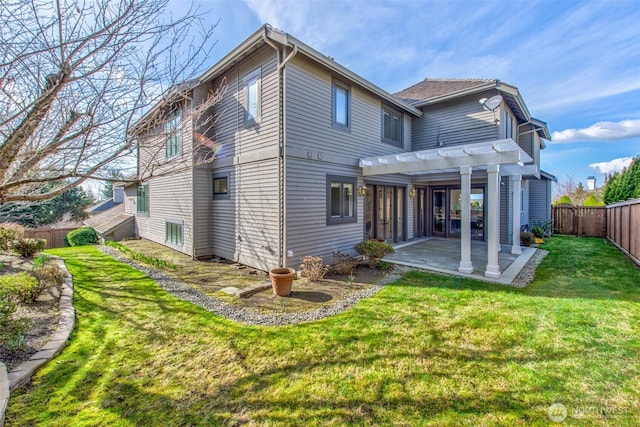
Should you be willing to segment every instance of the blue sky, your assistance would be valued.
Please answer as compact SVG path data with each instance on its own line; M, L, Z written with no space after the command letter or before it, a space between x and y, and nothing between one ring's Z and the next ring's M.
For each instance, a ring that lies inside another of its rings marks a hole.
M466 77L495 78L518 87L534 117L547 122L553 138L541 155L542 168L564 181L569 177L584 184L588 175L596 175L599 186L603 181L603 173L619 169L640 151L640 1L607 0L603 1L414 1L234 0L210 0L196 3L212 23L219 20L214 36L218 41L211 57L211 65L254 32L262 23L268 23L291 34L382 88L393 93L429 77L462 78ZM184 0L170 0L170 8L178 13L191 3Z

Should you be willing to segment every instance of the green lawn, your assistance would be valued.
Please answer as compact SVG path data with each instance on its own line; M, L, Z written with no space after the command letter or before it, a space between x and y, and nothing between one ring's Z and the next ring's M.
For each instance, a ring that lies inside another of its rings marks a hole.
M90 248L68 248L54 252L64 257L74 278L78 324L66 349L35 376L31 386L11 394L6 425L112 426L167 425L430 425L439 426L548 425L547 408L556 401L565 405L569 413L565 425L603 425L632 426L640 424L640 270L604 240L558 236L548 240L544 247L551 251L539 269L535 282L523 291L469 280L414 272L343 314L317 322L283 327L253 327L236 324L169 295L142 274Z

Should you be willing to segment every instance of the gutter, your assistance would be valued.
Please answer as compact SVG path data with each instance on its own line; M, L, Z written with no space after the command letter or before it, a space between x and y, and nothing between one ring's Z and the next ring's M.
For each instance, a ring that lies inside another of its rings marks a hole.
M286 76L285 67L298 52L298 46L293 42L293 50L285 57L287 47L289 46L289 38L287 34L266 25L265 30L262 36L263 41L276 51L278 75L278 143L279 147L278 158L278 213L279 235L278 250L280 267L286 267L287 263L287 247L286 224L287 220L286 203L286 158L287 154L286 137L286 105L285 88ZM280 44L283 48L279 48L274 42Z

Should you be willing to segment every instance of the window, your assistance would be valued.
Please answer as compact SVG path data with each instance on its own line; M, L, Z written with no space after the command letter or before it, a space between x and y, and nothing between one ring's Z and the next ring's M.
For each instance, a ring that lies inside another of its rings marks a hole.
M345 177L329 175L327 177L327 224L348 223L357 221L356 214L356 199L355 195L356 183L356 177Z
M174 221L170 220L165 222L165 227L166 235L165 239L167 244L170 244L178 246L182 246L183 242L183 225L182 221Z
M168 160L180 156L182 153L182 119L180 109L175 109L169 114L164 123L164 132L167 138L165 145L165 158Z
M351 100L350 87L338 81L334 81L332 87L332 125L338 128L349 129L351 125L350 108Z
M148 184L144 185L139 185L137 188L137 213L142 214L148 214L149 210L148 189Z
M403 146L402 135L403 134L402 130L403 120L402 114L386 108L383 108L382 113L382 138L383 142L389 143L394 145Z
M513 118L509 111L505 107L502 110L502 123L504 134L504 138L514 138L514 127Z
M520 211L523 212L524 212L525 209L524 208L525 205L524 200L524 189L521 189L520 192Z
M230 174L229 172L221 174L213 174L213 199L230 199L229 186L229 178Z
M250 124L256 123L260 121L260 110L261 106L260 99L260 91L261 69L259 67L245 76L243 81L245 90L245 107L246 111L245 118L245 123Z

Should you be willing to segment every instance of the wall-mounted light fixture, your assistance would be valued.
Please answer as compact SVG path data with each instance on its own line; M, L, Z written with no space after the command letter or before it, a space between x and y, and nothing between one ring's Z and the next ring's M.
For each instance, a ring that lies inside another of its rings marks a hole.
M416 190L417 189L413 188L409 191L409 197L414 198L416 195Z
M366 196L368 188L367 187L365 182L361 187L358 188L358 194L363 197Z

